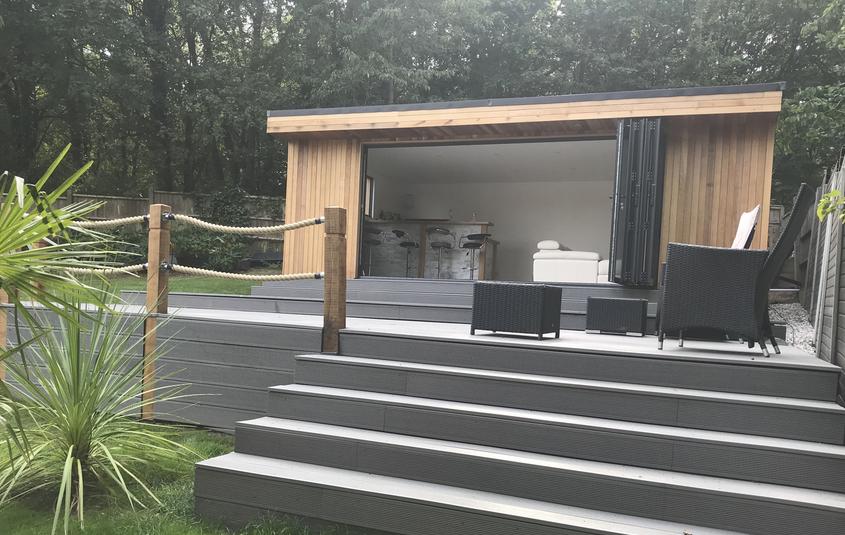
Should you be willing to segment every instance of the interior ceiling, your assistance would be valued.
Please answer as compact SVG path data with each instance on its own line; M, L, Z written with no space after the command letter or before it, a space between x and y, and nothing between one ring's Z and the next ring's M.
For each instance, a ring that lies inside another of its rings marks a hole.
M579 140L571 141L507 143L463 145L456 144L428 146L370 147L367 154L367 174L376 178L419 183L467 182L525 182L584 181L604 177L610 180L614 176L616 140Z

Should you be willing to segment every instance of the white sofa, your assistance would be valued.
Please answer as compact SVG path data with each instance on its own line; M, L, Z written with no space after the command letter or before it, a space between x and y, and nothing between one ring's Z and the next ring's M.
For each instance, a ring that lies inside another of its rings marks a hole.
M559 242L552 240L544 240L537 244L538 250L533 256L533 280L539 282L601 283L608 281L608 260L602 260L598 253L582 251L572 251L560 246Z

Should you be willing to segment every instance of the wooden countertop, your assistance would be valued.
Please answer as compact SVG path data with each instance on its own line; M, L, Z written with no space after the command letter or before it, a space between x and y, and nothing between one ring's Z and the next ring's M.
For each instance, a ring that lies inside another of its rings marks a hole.
M451 225L468 225L493 226L495 223L484 221L460 221L444 219L412 219L390 220L365 219L365 223L374 224L401 224L405 223L414 224L428 224Z

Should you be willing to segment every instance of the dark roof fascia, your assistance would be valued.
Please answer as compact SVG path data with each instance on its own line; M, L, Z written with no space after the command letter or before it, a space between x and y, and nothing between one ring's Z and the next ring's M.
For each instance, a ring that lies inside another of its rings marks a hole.
M385 105L279 110L267 111L267 117L303 116L314 115L343 114L403 111L448 109L521 105L546 104L593 101L605 101L626 99L733 94L774 91L785 91L786 82L767 83L743 85L654 89L581 94L471 100Z

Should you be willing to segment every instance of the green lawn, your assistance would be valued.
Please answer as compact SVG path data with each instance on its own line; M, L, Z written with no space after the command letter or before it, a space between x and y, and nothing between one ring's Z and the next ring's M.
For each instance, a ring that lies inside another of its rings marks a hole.
M76 526L71 533L89 535L228 535L232 532L217 524L197 519L193 515L193 459L187 459L180 464L166 467L154 474L144 474L162 505L134 511L122 502L118 504L106 499L93 503L86 499L85 523L84 532ZM0 510L0 531L5 535L40 535L49 534L52 526L51 496L42 496L11 504ZM310 529L296 519L265 520L235 533L246 535L351 535L353 530L340 527L318 530ZM233 439L226 435L196 430L187 430L180 435L180 440L204 459L232 451Z
M202 293L239 295L249 295L251 287L260 285L262 282L233 280L211 277L190 276L170 274L169 283L169 289L173 292ZM145 277L122 276L113 278L115 291L128 290L146 290L146 281ZM255 268L247 272L250 274L277 274L281 272L279 266L273 267Z

